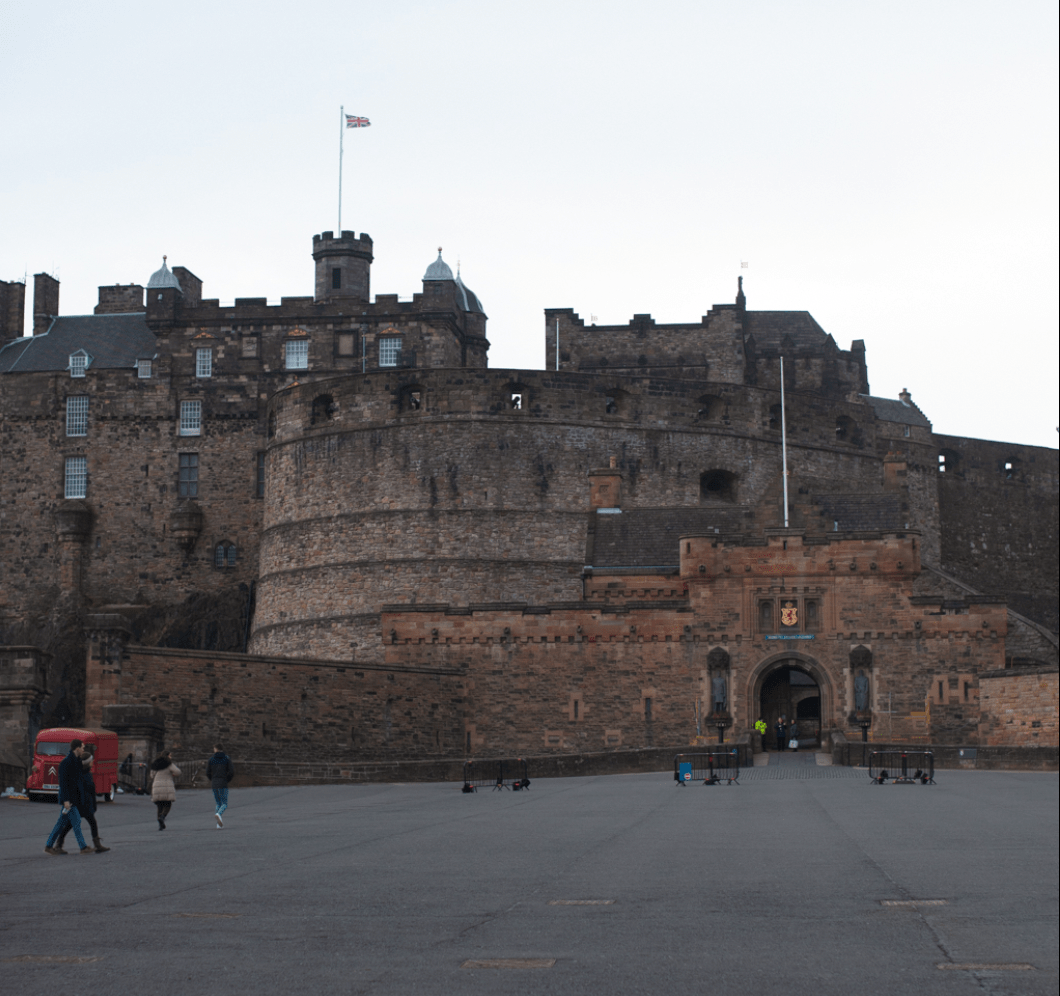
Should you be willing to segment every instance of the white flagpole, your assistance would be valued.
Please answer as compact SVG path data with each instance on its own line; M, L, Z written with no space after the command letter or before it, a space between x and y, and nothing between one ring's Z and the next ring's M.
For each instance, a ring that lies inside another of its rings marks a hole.
M342 232L341 223L342 191L342 171L343 149L343 139L345 127L345 123L344 106L340 105L340 144L339 167L338 204L338 229L336 233L336 237L341 239Z
M786 422L783 355L780 359L781 401L782 445L783 501L784 505L783 514L784 528L789 528L788 497L788 477L786 451Z

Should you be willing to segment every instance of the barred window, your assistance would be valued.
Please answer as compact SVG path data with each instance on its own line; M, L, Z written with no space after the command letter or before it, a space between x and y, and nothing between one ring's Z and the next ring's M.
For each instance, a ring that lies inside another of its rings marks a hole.
M308 369L308 341L304 340L293 340L285 343L285 365L286 369L291 370Z
M66 436L87 436L88 396L72 396L67 398L66 407Z
M152 376L152 361L149 359L142 359L137 361L137 375L139 379L150 379Z
M196 351L196 377L201 378L207 378L212 377L212 350L209 348L198 348Z
M182 401L180 407L180 436L199 436L201 431L201 411L202 405L201 401Z
M379 340L379 365L382 367L395 367L399 365L401 354L402 340L398 337L384 337Z
M65 458L65 474L64 497L70 499L85 498L87 493L87 457L80 456Z
M178 494L180 498L197 498L198 492L199 456L195 453L180 453L178 457Z
M88 359L87 354L81 353L70 354L69 363L70 374L72 378L81 378L85 377L88 364Z

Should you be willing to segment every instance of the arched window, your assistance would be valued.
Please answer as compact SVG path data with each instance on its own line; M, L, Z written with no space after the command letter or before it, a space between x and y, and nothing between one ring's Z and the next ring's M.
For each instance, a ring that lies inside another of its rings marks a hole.
M214 567L220 569L235 568L237 561L237 549L235 544L223 541L216 544L214 554Z

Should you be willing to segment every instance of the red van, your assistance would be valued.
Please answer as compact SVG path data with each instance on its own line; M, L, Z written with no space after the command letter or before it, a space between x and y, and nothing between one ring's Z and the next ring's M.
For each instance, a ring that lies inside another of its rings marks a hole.
M71 740L78 739L92 747L94 756L93 777L97 795L109 802L114 799L118 776L118 735L111 731L59 727L41 730L37 736L34 750L33 769L27 779L26 792L31 800L57 797L58 791L58 767L70 750Z

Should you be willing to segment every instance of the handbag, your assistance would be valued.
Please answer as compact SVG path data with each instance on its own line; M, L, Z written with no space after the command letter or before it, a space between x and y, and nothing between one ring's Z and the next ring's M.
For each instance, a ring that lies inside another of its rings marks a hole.
M797 749L799 742L797 739L793 738L788 741L788 747L791 749Z

